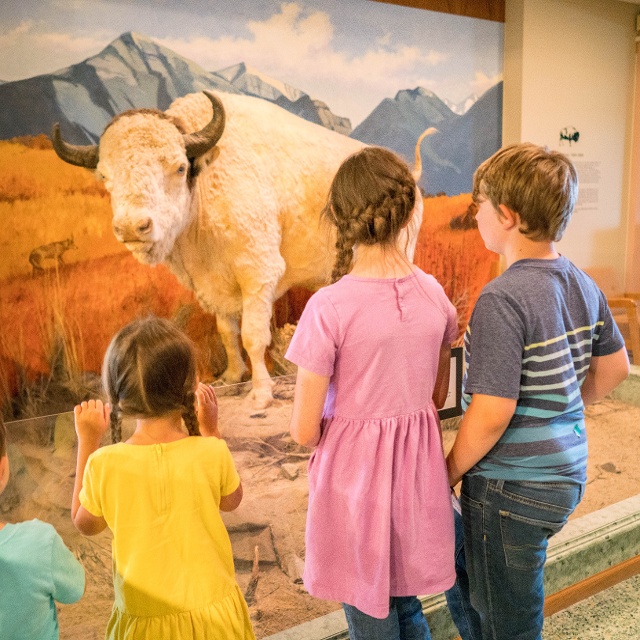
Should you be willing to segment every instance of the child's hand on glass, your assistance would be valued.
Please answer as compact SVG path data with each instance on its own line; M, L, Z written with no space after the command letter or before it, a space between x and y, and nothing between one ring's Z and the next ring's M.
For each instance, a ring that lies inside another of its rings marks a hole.
M222 438L218 428L218 407L216 394L212 386L199 382L196 390L197 404L197 412L200 434L205 437L212 436Z
M74 409L75 429L79 440L89 440L99 444L109 427L110 403L103 404L101 400L96 400L92 399L75 406Z

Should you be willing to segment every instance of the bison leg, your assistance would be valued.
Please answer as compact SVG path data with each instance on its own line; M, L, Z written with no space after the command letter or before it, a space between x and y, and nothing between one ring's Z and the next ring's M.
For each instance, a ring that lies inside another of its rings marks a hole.
M243 295L242 342L251 362L252 370L252 389L251 396L254 408L259 409L265 408L271 405L273 400L272 390L274 385L265 363L265 352L271 341L271 319L276 286L264 285L259 294L249 295Z
M239 335L239 329L238 320L232 316L225 316L218 313L216 316L216 321L217 329L226 352L228 364L226 369L221 378L228 384L233 384L241 382L247 370L242 354L238 339Z

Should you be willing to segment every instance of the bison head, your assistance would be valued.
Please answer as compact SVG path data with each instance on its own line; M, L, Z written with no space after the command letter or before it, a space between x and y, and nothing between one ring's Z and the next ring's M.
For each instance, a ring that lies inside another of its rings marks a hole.
M97 170L111 196L113 215L113 229L117 239L124 244L140 262L154 264L164 261L172 251L176 239L192 219L192 191L193 161L214 147L224 131L225 115L223 104L214 94L204 91L213 106L213 117L203 129L195 133L185 134L174 120L160 111L144 109L128 111L118 116L107 126L98 145L80 146L68 144L61 137L59 125L54 124L52 140L55 151L62 160L75 165Z

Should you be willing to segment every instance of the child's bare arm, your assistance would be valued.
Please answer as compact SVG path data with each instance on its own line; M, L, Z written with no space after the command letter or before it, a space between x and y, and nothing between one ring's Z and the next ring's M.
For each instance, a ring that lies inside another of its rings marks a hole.
M438 367L433 396L434 403L437 409L441 409L444 405L446 401L448 393L450 373L451 351L451 346L448 342L440 347Z
M83 485L83 478L87 461L90 455L99 448L103 437L109 427L109 405L103 405L102 400L88 400L74 407L75 426L78 439L78 446L76 472L72 502L71 514L73 523L79 531L85 535L96 535L106 528L107 524L104 518L95 516L89 512L80 504L79 495Z
M241 502L243 497L243 490L241 481L237 488L234 492L230 494L225 496L221 496L220 501L219 507L221 511L226 511L226 512L235 510Z
M213 387L203 383L198 383L196 394L198 402L197 410L200 433L204 437L214 437L222 439L218 426L218 409L217 398ZM243 495L242 483L240 482L236 490L229 494L221 497L219 507L221 511L232 511L236 509L242 501Z
M290 426L291 437L299 444L309 447L313 447L317 445L320 439L321 421L330 379L328 376L322 376L305 369L298 367L293 405Z
M198 402L197 412L199 428L201 435L207 437L211 436L221 438L221 435L218 426L218 409L217 398L214 389L209 385L199 382L196 391L196 395Z
M506 429L516 409L517 400L475 393L461 423L453 446L447 457L447 464L450 486L454 486L461 480L462 476L489 452L498 441Z
M583 402L585 406L603 399L607 395L619 384L628 377L630 369L628 356L625 347L612 354L604 356L592 357L589 369L587 375L581 388L581 394Z

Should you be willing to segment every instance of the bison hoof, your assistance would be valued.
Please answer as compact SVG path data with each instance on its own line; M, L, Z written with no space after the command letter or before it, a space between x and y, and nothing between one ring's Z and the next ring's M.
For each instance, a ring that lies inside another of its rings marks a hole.
M225 384L237 384L245 381L247 369L241 370L234 370L227 368L221 376L222 379Z
M250 396L252 405L254 409L265 409L272 405L273 401L271 386L266 387L260 387L256 389L252 390Z

